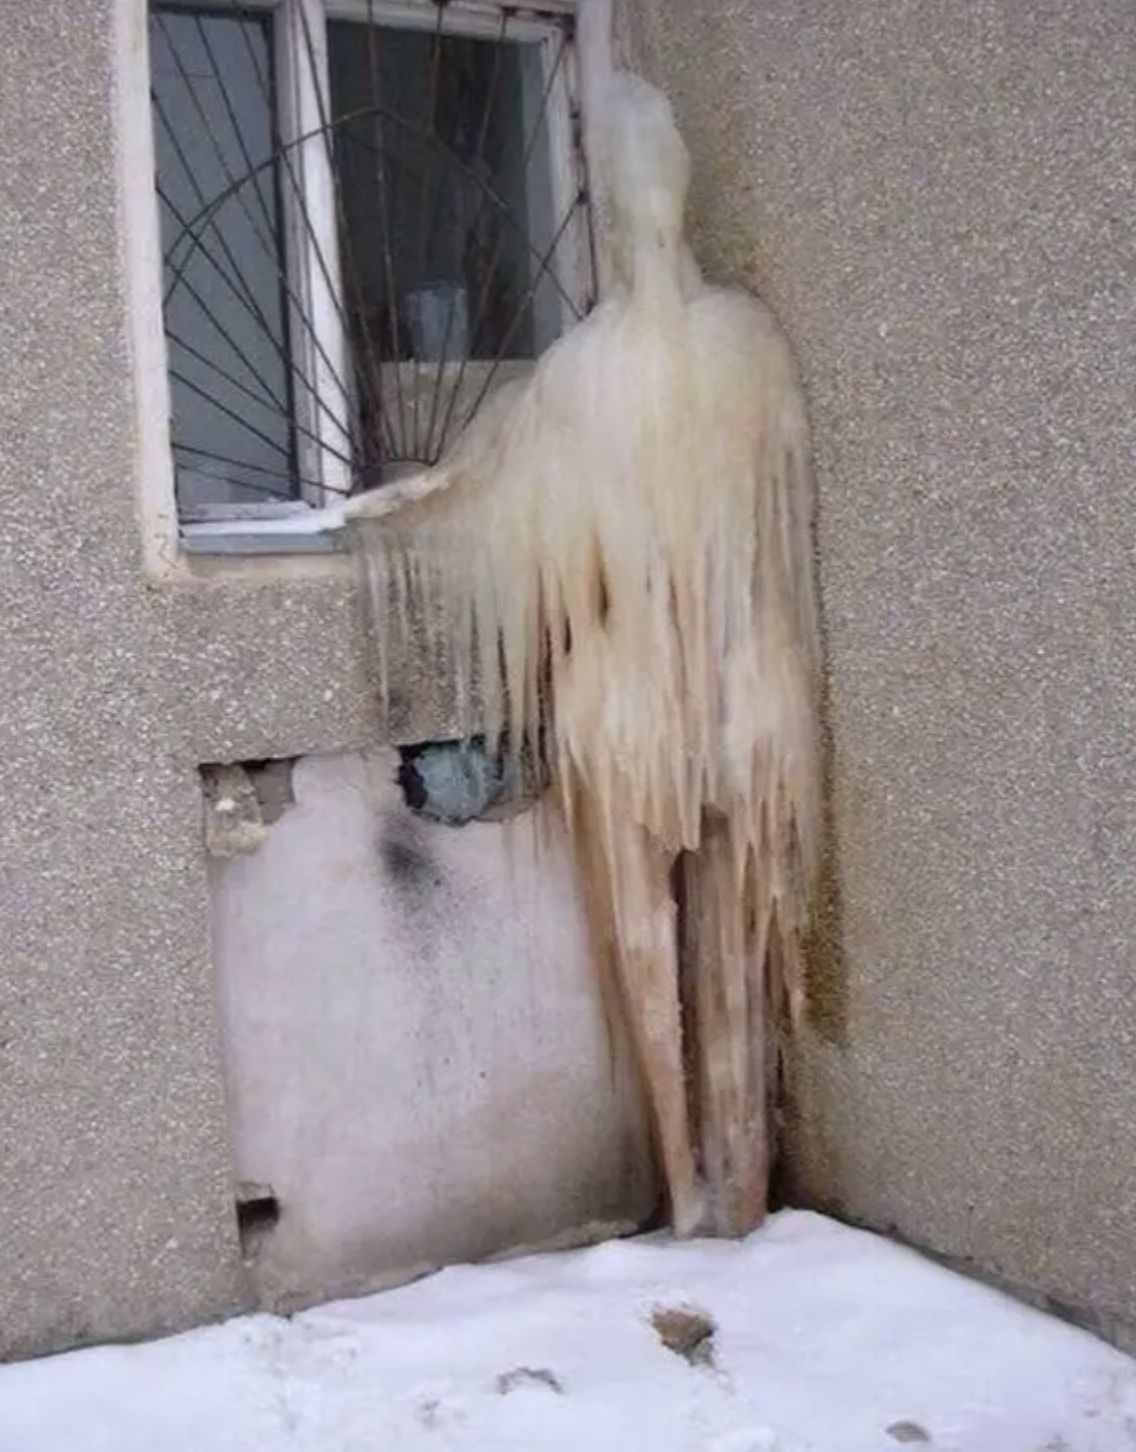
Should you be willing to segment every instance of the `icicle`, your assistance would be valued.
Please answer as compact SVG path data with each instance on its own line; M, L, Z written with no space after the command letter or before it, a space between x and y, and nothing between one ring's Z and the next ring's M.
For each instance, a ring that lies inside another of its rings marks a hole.
M801 1003L801 948L815 877L820 805L816 712L819 660L810 532L812 506L805 413L792 359L767 309L744 294L705 285L683 238L689 159L665 98L641 80L623 75L612 80L602 152L613 223L611 296L541 358L529 377L504 386L466 428L438 469L352 500L345 510L363 558L376 644L385 658L425 618L433 646L455 658L463 721L506 743L517 765L546 749L576 859L606 1004L621 1006L646 1086L676 1227L743 1233L764 1214L767 1004ZM683 1046L679 931L671 878L679 856L688 904L680 938L697 1042ZM691 1120L683 1056L695 1063L697 1123Z

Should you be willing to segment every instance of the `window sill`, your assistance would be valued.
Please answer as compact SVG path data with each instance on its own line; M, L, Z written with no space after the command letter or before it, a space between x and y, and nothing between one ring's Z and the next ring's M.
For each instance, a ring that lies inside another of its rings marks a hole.
M297 511L271 518L225 518L181 523L180 529L181 544L186 553L194 555L280 555L343 552L342 513L335 508L317 509L304 507Z

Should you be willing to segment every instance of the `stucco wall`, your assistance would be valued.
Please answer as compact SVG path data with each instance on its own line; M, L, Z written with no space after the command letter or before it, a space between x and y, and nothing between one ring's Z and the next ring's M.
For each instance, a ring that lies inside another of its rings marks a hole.
M230 1310L249 1292L238 1244L201 823L199 763L336 751L376 736L351 574L344 559L226 562L151 584L143 572L140 463L117 175L112 0L44 0L6 29L0 87L0 608L6 625L0 647L0 1325L0 1358L181 1326ZM404 740L444 733L448 703L436 683L406 677L393 732ZM550 1118L549 1157L559 1154Z
M820 470L820 546L830 661L843 953L821 955L820 1011L803 1060L792 1152L798 1193L1104 1315L1136 1321L1136 758L1131 748L1136 699L1136 9L1126 0L971 0L700 0L640 0L638 38L654 72L671 90L696 161L700 251L713 272L758 286L784 319L808 375Z
M797 1185L812 1198L1089 1307L1136 1319L1133 976L1136 934L1136 776L1130 748L1136 639L1133 552L1136 13L1127 0L949 2L636 0L633 29L675 98L697 162L700 248L715 272L756 284L785 319L807 372L817 433L841 867L843 959L825 957L828 1012L806 1046L793 1147ZM7 29L0 87L0 603L6 624L0 658L0 1355L180 1325L234 1306L241 1294L196 777L197 762L338 749L374 731L350 583L339 561L221 569L156 588L141 573L134 415L115 183L110 0L43 0Z

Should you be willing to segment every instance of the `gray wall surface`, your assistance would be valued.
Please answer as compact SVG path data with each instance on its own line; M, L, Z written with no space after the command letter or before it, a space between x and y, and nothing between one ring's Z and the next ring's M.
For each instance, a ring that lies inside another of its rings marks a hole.
M816 1020L801 1067L791 1165L797 1194L1118 1322L1136 1323L1136 495L1136 14L1130 0L971 0L701 0L642 0L631 5L648 68L670 89L696 161L699 251L715 275L747 281L774 305L799 350L811 397L820 475L820 541L830 669L842 953L822 957Z
M338 937L310 932L303 964L258 930L234 965L233 923L263 910L263 894L247 893L228 918L209 899L200 764L323 755L375 742L437 738L453 731L450 687L409 660L389 664L396 690L387 721L378 721L351 561L345 556L196 560L161 582L143 571L142 471L118 166L114 0L46 0L8 28L0 77L0 613L0 1121L0 1359L183 1327L255 1302L265 1288L242 1258L235 1209L241 1119L226 1096L226 1058L245 1079L227 1087L276 1109L302 1084L309 1115L346 1094L345 1065L289 1064L286 1043L259 1055L234 1051L233 975L309 970L320 1011L371 1009L384 984L369 980L359 1002L358 908ZM408 953L397 935L368 947L405 1026L428 1018L430 1031L399 1043L400 1105L365 1106L388 1138L406 1131L413 1188L414 1134L468 1135L435 1196L448 1196L447 1213L420 1217L407 1265L406 1197L390 1189L351 1264L329 1272L327 1245L292 1260L313 1273L286 1288L294 1301L420 1268L419 1261L510 1250L520 1235L564 1241L612 1221L638 1223L652 1208L656 1191L632 1089L614 1113L610 1063L596 1052L585 959L550 984L564 958L493 949L495 897L480 920L444 870L421 906L435 941L481 941L462 967L483 976L475 1013L456 974L431 998L430 952ZM429 1079L448 1033L471 1055L495 1030L527 1035L462 1094ZM290 894L294 913L336 894L346 871L376 886L362 847L353 861L324 861L329 891L309 874ZM339 1166L325 1220L341 1228L356 1178L365 1181L378 1143L363 1141L355 1165ZM522 1194L486 1193L487 1166L506 1155L513 1136L514 1165L530 1172ZM522 1092L525 1114L500 1114L483 1164L471 1124ZM574 1065L536 1085L539 1046L550 1033ZM304 985L293 980L274 1005L303 1003ZM493 998L494 973L512 972L509 990Z
M175 585L147 585L141 561L135 422L116 179L110 0L53 0L21 11L6 33L0 79L0 608L6 626L0 648L0 1219L0 1357L180 1326L232 1308L245 1292L237 1239L212 971L198 763L328 751L375 735L352 583L344 561L227 564Z
M780 313L801 354L811 393L821 478L823 578L831 660L842 953L823 958L822 1005L801 1064L792 1169L811 1199L1102 1313L1136 1321L1135 990L1136 769L1130 748L1136 657L1134 574L1136 10L1125 0L905 4L905 0L634 0L633 18L651 68L672 90L698 166L699 245L713 272L756 286ZM149 586L141 573L133 402L115 182L109 0L43 0L7 29L0 79L0 528L0 864L0 1356L182 1325L234 1307L245 1291L235 1228L201 842L197 763L339 749L375 733L350 581L340 561L204 569L179 585Z

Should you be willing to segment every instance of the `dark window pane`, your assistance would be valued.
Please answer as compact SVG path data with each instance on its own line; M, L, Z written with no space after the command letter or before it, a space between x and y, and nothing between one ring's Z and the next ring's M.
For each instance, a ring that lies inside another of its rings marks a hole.
M542 294L534 307L529 295L552 230L549 149L543 115L544 80L538 46L334 21L328 27L332 111L343 196L343 252L349 307L365 319L384 354L436 361L444 348L447 358L531 357L557 334L561 316L541 319Z
M271 20L265 13L200 11L154 5L150 20L153 111L163 256L164 317L171 370L172 436L179 505L185 509L212 503L243 503L295 495L293 439L277 179L274 165Z

